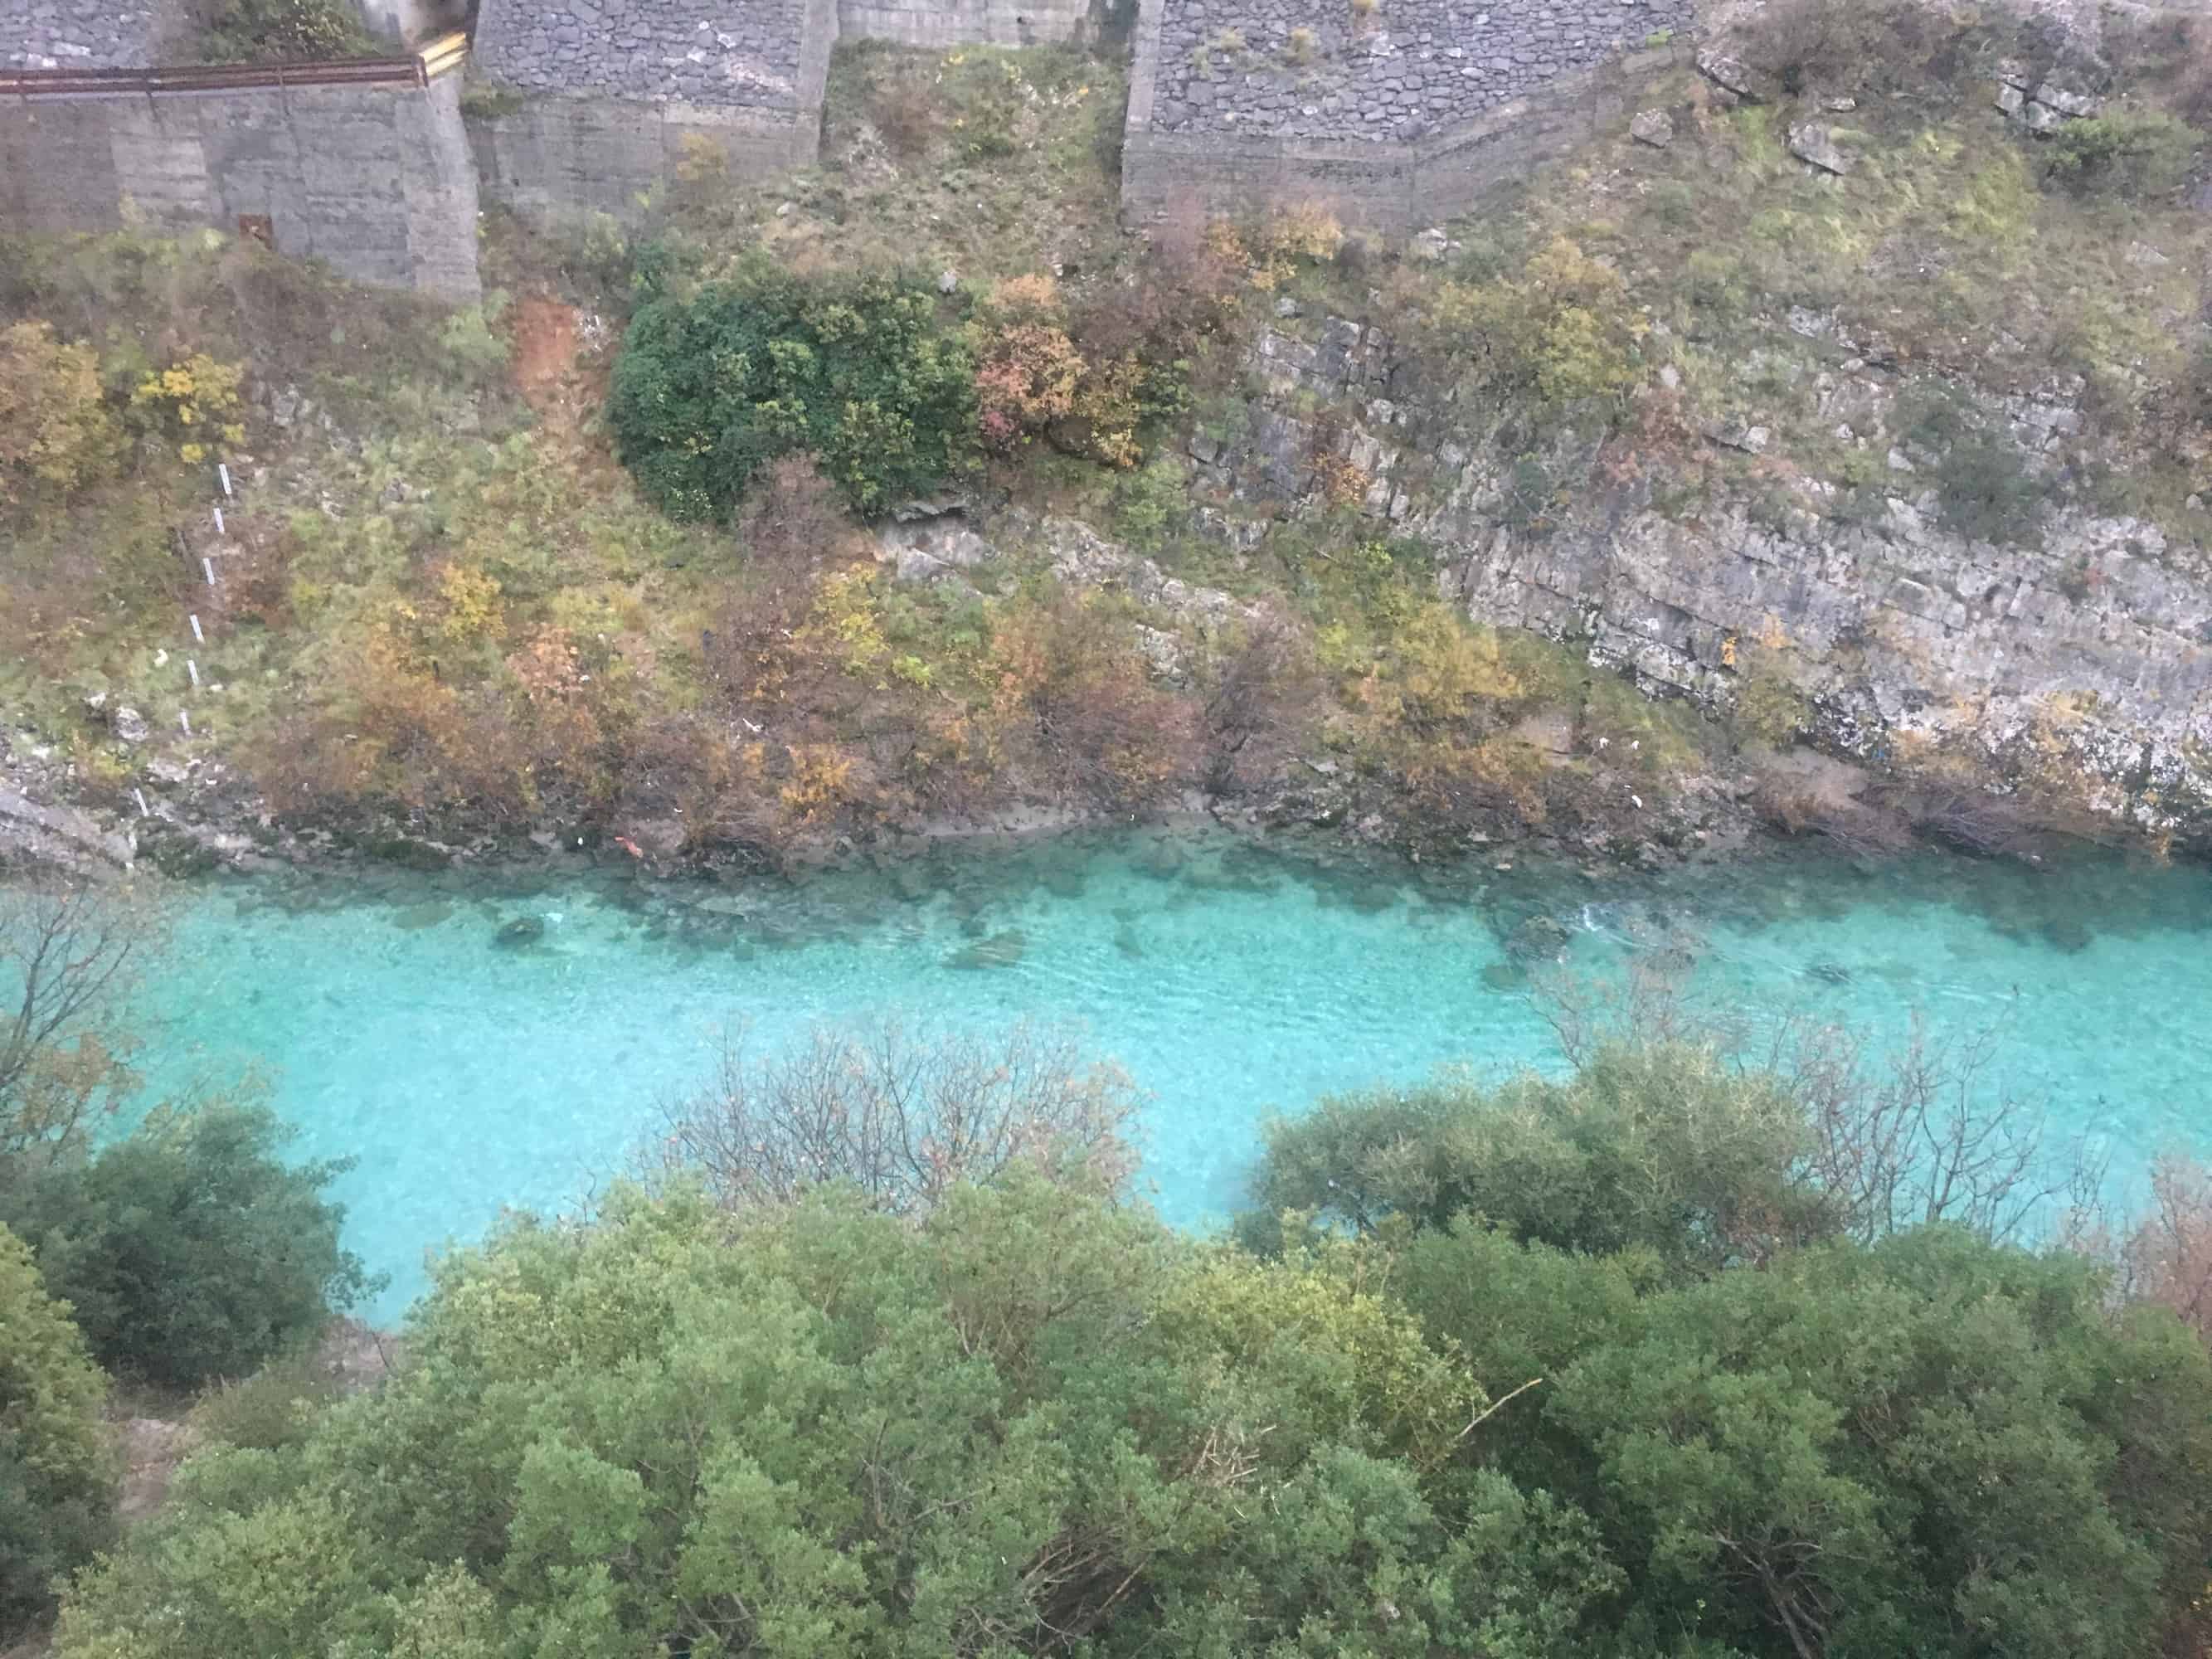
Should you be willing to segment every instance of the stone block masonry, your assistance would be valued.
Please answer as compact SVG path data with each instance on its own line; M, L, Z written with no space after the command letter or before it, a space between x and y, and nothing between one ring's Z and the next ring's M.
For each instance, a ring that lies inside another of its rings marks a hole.
M1638 88L1687 60L1692 0L1382 0L1364 13L1343 0L1143 0L1139 15L1123 161L1124 214L1139 222L1191 205L1208 213L1243 213L1267 204L1320 204L1348 224L1396 234L1471 210L1488 188L1552 159L1626 115Z
M211 88L160 71L115 80L75 78L43 85L39 76L0 77L0 224L32 232L100 232L135 223L176 234L206 227L234 234L265 228L279 252L323 261L340 276L470 301L481 293L477 259L477 184L459 113L458 74L423 76L409 60L391 61L388 78L332 84L288 83L278 70Z
M796 112L806 105L801 82L810 15L806 0L483 0L475 45L477 68L490 80L523 92L641 101L674 100L697 106L733 106Z
M702 8L660 0L481 0L475 68L492 86L519 97L490 100L469 118L470 138L486 199L548 222L603 213L626 222L640 220L652 195L704 146L719 154L733 179L763 179L811 165L817 157L830 48L837 37L837 0L711 0Z
M1474 120L1644 45L1655 34L1686 33L1694 21L1691 0L1379 0L1364 13L1345 0L1169 0L1160 9L1152 127L1162 132L1217 132L1228 137L1407 142Z
M159 62L162 46L181 32L184 21L180 0L0 0L0 70L147 68Z
M1085 41L1093 38L1097 29L1088 0L842 0L837 11L841 38L879 40L912 47L942 48L969 43L1016 46Z

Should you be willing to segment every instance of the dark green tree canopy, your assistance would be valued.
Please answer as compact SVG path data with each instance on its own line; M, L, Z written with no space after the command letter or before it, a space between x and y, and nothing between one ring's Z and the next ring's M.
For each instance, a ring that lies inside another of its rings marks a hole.
M730 1219L696 1200L617 1200L606 1224L582 1231L526 1225L448 1263L409 1334L410 1361L380 1392L334 1408L301 1449L222 1452L193 1464L161 1536L95 1574L64 1619L61 1651L78 1657L143 1652L155 1638L167 1659L274 1653L936 1655L1042 1653L1567 1654L1586 1607L1616 1583L1579 1516L1454 1460L1481 1396L1402 1313L1326 1260L1263 1264L1174 1237L1149 1218L1019 1177L1003 1190L957 1192L918 1228L832 1200Z
M1670 1286L1649 1260L1573 1256L1466 1224L1424 1234L1404 1251L1400 1284L1435 1339L1462 1347L1477 1369L1530 1368L1547 1376L1539 1425L1495 1443L1503 1470L1583 1504L1635 1586L1622 1626L1635 1651L1683 1630L1749 1655L2121 1655L2154 1653L2168 1613L2201 1590L2212 1522L2212 1370L2201 1344L2164 1314L2112 1316L2100 1274L2084 1261L1996 1246L1952 1228L1923 1228L1869 1248L1838 1243L1789 1254L1766 1267Z
M324 1191L349 1164L339 1160L289 1166L281 1152L291 1132L264 1105L219 1103L192 1110L163 1112L92 1158L0 1178L0 1218L33 1246L46 1282L69 1303L94 1352L110 1371L167 1387L193 1387L216 1376L242 1376L288 1346L312 1339L331 1316L370 1288L360 1261L338 1243L343 1212Z
M80 1565L110 1539L115 1470L100 1413L106 1389L69 1317L69 1310L49 1295L23 1243L0 1225L0 1641L10 1641L21 1626L50 1608L54 1579Z
M963 463L975 440L973 365L960 333L938 325L936 293L915 277L870 275L842 281L805 281L762 264L683 298L667 294L647 302L633 319L611 386L610 417L621 455L648 494L678 518L726 516L748 491L764 462L789 453L810 452L852 508L866 514L938 487Z

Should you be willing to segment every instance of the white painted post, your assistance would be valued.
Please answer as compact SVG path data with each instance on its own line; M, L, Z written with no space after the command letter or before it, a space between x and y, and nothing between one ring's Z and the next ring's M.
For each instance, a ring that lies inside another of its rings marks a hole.
M193 636L196 643L204 644L204 636L200 619L196 613L189 614L189 620Z
M180 726L185 735L189 738L192 736L188 711L179 708L179 714Z
M214 508L214 521L219 538L225 537L227 533L222 508L218 506Z
M188 659L187 665L189 676L193 688L196 691L200 689L201 684L199 672L195 660Z
M222 492L226 498L231 498L234 494L231 480L228 470L227 464L218 463L218 470Z
M204 556L202 562L207 585L211 587L216 585L216 578L210 558Z
M142 788L134 787L133 792L142 818L150 818L150 811Z

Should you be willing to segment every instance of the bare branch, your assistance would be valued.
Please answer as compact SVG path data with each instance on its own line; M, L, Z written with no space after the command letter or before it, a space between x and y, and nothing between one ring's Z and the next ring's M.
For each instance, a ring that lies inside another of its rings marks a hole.
M127 1062L133 1046L118 1025L122 1003L141 962L157 947L161 927L158 908L144 894L114 887L46 881L0 888L0 1158L58 1158L80 1150L94 1118L115 1109L137 1082Z
M888 1016L843 1030L818 1026L789 1052L762 1060L748 1054L742 1031L727 1038L714 1079L705 1091L666 1109L663 1135L647 1161L655 1172L696 1174L726 1207L787 1202L817 1185L851 1183L876 1207L908 1218L925 1214L955 1184L988 1182L1021 1163L1102 1191L1115 1191L1135 1170L1133 1126L1139 1097L1125 1073L1109 1061L1087 1061L1073 1036L1024 1023L993 1036L915 1030Z

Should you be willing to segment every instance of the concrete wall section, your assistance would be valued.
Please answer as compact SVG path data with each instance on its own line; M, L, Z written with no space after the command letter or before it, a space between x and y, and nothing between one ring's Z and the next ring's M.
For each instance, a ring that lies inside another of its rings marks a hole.
M469 299L479 294L476 242L477 188L459 112L457 77L443 77L427 86L325 86L250 88L211 94L129 93L102 96L0 99L0 219L34 231L102 231L134 221L175 233L209 226L235 234L242 216L266 217L280 252L325 261L341 276Z
M572 97L531 98L513 112L470 116L468 129L484 198L533 218L556 222L599 212L630 224L644 217L651 198L696 146L708 143L722 154L735 178L768 178L812 163L819 149L819 110L810 118L743 109Z
M796 30L781 104L756 104L595 95L575 90L537 94L503 82L520 99L491 100L468 117L467 130L484 200L550 222L600 212L632 225L646 218L653 196L702 145L719 152L735 180L767 180L817 161L830 52L838 34L838 0L791 0L784 10ZM513 0L484 0L487 15L494 5Z

